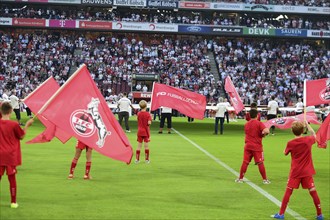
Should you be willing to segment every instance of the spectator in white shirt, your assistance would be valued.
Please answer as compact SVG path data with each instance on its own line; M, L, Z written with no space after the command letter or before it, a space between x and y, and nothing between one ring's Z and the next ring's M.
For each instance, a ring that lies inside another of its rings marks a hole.
M219 98L219 102L216 106L215 124L215 128L214 133L216 135L218 134L218 130L219 122L220 120L220 132L221 136L223 134L224 122L225 117L225 113L227 109L227 106L222 97Z
M134 108L131 103L131 102L127 97L127 93L123 93L123 96L118 102L119 113L118 114L120 126L122 123L123 118L125 122L125 124L126 132L130 133L129 123L128 125L129 116L130 106L134 111Z

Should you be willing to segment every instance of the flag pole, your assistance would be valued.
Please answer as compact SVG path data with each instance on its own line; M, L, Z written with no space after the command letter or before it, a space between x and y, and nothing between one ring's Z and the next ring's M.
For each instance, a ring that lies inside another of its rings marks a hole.
M82 64L71 76L50 98L41 108L35 116L41 114L49 105L57 96L67 85L67 84L73 80L75 76L79 73L82 68L86 66L85 64Z
M306 86L306 79L304 79L304 83L303 94L303 98L304 112L304 122L306 122L306 116L307 118L306 113L307 115L306 108L307 110L306 103L307 103L306 100L307 95Z
M50 77L41 84L35 89L26 97L21 101L23 102L31 96L41 87L47 82L53 78L51 75Z
M151 99L150 104L149 113L151 113L152 100L154 89L155 82L153 82L152 91L151 95Z

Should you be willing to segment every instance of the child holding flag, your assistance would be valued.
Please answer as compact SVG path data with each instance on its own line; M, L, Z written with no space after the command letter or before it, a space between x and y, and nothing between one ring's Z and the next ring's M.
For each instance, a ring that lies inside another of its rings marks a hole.
M312 146L316 140L316 136L314 130L306 121L305 124L311 135L303 137L302 135L304 131L304 123L296 121L292 125L292 131L295 136L294 140L290 140L287 144L284 154L287 155L291 152L291 166L289 178L284 196L282 200L282 204L279 213L270 216L277 219L284 219L284 214L293 191L293 189L298 189L301 183L303 189L308 189L310 194L313 199L317 214L316 219L319 220L323 220L324 218L322 214L320 200L315 187L313 177L315 170L313 164L311 150Z
M255 164L258 165L259 171L263 179L263 184L270 184L270 182L267 178L264 163L262 140L262 138L269 134L269 129L265 127L263 123L257 120L258 115L258 111L252 108L250 111L251 120L245 124L245 140L244 155L243 162L240 169L240 174L239 178L234 181L238 183L243 183L243 179L246 172L249 164L254 157Z
M150 113L146 111L147 107L147 102L144 100L140 100L139 104L141 111L137 113L138 125L138 130L137 135L138 147L136 151L136 159L135 163L139 163L140 159L140 154L142 146L143 141L144 142L145 154L145 159L146 163L150 163L149 156L149 149L148 144L150 141L150 126L152 119Z
M91 167L92 149L82 142L78 140L76 146L76 150L75 155L72 161L70 169L70 173L68 177L68 179L73 179L74 177L74 171L80 157L83 150L86 149L86 165L85 174L83 178L86 180L92 179L91 178L91 176L89 175Z
M0 171L0 182L5 170L8 177L10 187L11 201L11 208L17 208L18 206L16 199L16 193L17 189L16 180L16 172L17 174L16 166L20 166L22 162L21 153L20 142L24 137L28 128L32 125L34 119L29 119L25 125L23 130L18 123L10 120L10 116L13 111L13 108L9 102L3 102L0 108L0 111L2 115L2 118L0 118Z

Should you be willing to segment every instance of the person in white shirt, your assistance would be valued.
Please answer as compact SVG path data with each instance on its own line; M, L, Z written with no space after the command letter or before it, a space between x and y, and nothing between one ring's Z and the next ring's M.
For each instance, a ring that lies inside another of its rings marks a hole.
M131 102L127 97L127 93L123 93L123 97L118 101L117 106L119 109L118 118L119 116L119 122L121 126L122 124L123 119L124 119L126 131L127 132L129 133L130 131L128 120L129 120L129 116L130 106L134 111L134 108L131 103Z
M225 112L227 111L227 105L224 101L222 97L219 98L219 102L216 106L215 124L215 128L214 133L216 135L218 134L218 130L219 122L220 120L220 133L222 136L223 132L225 116Z
M277 101L275 101L275 96L272 96L270 101L268 102L267 113L267 120L270 120L274 118L277 118L277 112L279 109L279 107ZM274 135L275 126L272 126L270 130L272 135Z
M13 90L12 93L13 94L9 97L12 108L13 106L13 110L15 113L17 122L21 125L23 125L20 121L21 117L20 108L19 103L20 105L20 100L16 95L16 90Z
M169 134L171 134L172 122L172 108L170 108L163 106L161 109L161 113L160 128L158 133L161 134L163 133L164 123L165 125L165 118L167 122L168 135Z
M298 101L295 106L296 110L295 109L296 115L302 114L303 113L304 105L301 98L299 98Z
M320 109L322 112L322 121L324 122L326 118L330 115L330 105L322 107Z
M10 100L7 94L9 92L6 90L5 89L2 95L2 100L5 101L10 101Z

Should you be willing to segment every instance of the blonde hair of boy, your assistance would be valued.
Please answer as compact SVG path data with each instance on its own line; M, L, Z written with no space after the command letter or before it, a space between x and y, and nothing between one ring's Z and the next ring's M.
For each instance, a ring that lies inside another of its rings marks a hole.
M146 109L147 107L147 102L145 100L141 100L139 103L140 108L142 109Z

